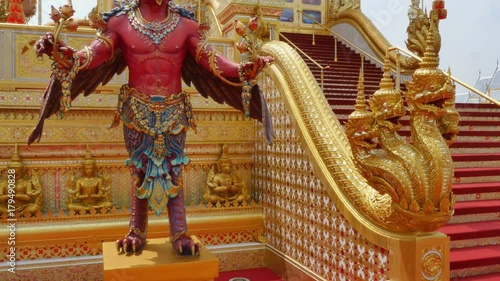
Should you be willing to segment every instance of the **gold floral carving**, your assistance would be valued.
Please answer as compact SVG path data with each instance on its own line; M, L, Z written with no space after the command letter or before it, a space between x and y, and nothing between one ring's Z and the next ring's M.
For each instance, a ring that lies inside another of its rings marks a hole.
M423 255L422 260L422 275L424 280L439 280L443 270L443 254L439 250L433 249L426 249Z
M239 270L267 267L267 252L265 248L257 249L247 249L244 248L240 249L232 249L229 251L214 251L213 254L219 259L220 265L220 272Z

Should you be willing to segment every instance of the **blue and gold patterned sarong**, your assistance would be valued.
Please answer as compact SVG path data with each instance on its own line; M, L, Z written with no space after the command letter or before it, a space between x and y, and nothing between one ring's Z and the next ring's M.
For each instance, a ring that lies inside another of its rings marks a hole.
M187 165L189 160L184 151L186 132L190 127L194 127L194 120L188 94L183 92L166 98L162 96L146 96L125 85L121 88L117 113L113 125L117 124L116 117L124 121L124 132L126 144L131 157L127 161L127 165L143 171L145 178L142 185L136 189L137 198L146 199L156 215L160 215L166 207L169 199L178 196L180 185L174 185L171 175L179 176L181 171L181 165Z

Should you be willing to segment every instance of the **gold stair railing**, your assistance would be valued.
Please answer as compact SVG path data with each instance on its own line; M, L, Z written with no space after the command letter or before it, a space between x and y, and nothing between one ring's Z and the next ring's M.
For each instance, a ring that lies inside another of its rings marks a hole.
M321 88L322 92L324 89L324 69L328 69L330 67L329 65L323 66L322 66L308 55L302 50L297 46L291 42L288 38L278 31L277 32L281 38L285 39L287 42L289 44L295 49L298 51L317 66L320 68L321 74L321 81L320 79Z
M490 96L484 93L463 81L451 75L450 77L454 82L459 84L470 91L478 95L488 101L500 107L500 102L494 99ZM391 46L388 50L389 52L396 51L398 56L402 53L415 59L419 61L423 61L421 60L423 59L410 52L405 50L400 47L396 46L392 47ZM399 63L399 58L398 61Z
M348 40L336 33L307 14L300 10L296 12L303 15L312 21L313 41L313 46L315 43L315 36L314 32L315 28L314 26L317 25L328 31L334 37L335 41L335 61L337 61L337 43L338 39L342 40L345 44L359 52L363 55L367 57L381 65L383 65L383 62L355 45ZM388 48L388 52L397 51L397 60L396 58L397 65L396 69L391 70L396 73L396 86L398 90L400 86L400 78L401 70L399 64L399 57L402 53L415 59L421 61L422 59L414 54L403 49L397 46L392 47ZM500 102L494 99L490 96L480 91L472 86L457 78L452 75L450 77L454 82L459 84L474 93L480 96L486 100L500 107Z
M313 39L313 43L315 35L314 33L315 27L313 26L317 25L321 27L327 31L332 35L333 35L335 42L335 56L334 60L337 61L337 43L338 39L342 40L343 42L370 59L382 65L384 64L382 61L363 50L340 35L329 29L329 28L322 24L317 21L309 15L300 10L296 12L303 15L312 21ZM315 44L314 42L313 45Z

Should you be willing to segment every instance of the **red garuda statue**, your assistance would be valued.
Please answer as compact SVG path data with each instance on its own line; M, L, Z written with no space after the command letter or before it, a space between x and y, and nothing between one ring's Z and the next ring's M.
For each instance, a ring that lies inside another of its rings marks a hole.
M242 111L242 84L255 78L258 72L274 60L269 57L259 57L254 61L237 64L219 55L206 45L203 25L198 24L190 11L176 5L173 0L126 0L116 1L113 10L104 14L102 20L94 24L99 28L96 39L89 46L78 52L58 39L59 30L65 26L71 29L73 25L71 18L74 12L70 2L58 10L53 8L52 17L56 24L54 33L49 33L36 42L35 47L38 56L47 55L53 60L51 80L45 93L38 123L28 142L40 141L44 120L55 113L62 114L71 107L71 101L82 93L86 96L92 93L99 84L105 84L116 74L120 74L127 66L129 70L128 84L121 87L117 111L112 127L123 121L124 138L130 158L127 162L134 180L132 188L130 228L128 233L116 243L118 251L137 251L145 245L148 221L147 214L150 206L158 216L167 208L169 216L171 240L175 251L181 255L193 255L198 253L200 246L194 243L187 233L187 228L182 187L180 183L182 166L188 164L189 160L184 152L186 132L189 128L195 129L194 120L188 94L182 90L182 78L189 86L191 82L203 96L212 98L219 103L225 103ZM266 104L261 92L255 84L249 104L249 116L263 121L266 139L270 144L273 136Z

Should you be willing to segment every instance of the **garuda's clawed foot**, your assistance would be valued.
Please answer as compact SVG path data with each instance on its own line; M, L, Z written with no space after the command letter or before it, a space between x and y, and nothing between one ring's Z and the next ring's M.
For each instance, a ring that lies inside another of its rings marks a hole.
M130 252L135 253L141 251L144 246L146 242L146 232L141 231L139 228L136 228L132 227L127 235L123 238L116 241L116 248L119 253L125 252L124 253Z
M200 255L201 244L194 241L192 238L185 234L181 234L172 240L172 244L175 251L178 255L185 256L189 256Z

